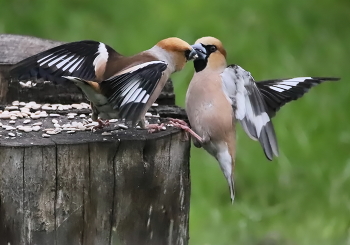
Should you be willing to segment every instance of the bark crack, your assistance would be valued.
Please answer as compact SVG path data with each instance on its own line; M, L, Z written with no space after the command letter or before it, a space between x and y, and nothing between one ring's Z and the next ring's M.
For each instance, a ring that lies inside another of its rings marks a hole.
M84 244L85 226L85 206L86 202L91 200L91 164L91 160L90 153L91 155L90 148L90 143L87 144L88 156L88 181L87 179L88 185L88 196L86 201L85 200L85 190L86 180L84 184L83 183L82 204L82 226L81 243L82 244Z
M119 143L116 143L115 152L112 159L113 173L113 191L112 208L110 222L110 226L109 243L110 245L114 245L112 243L112 236L114 221L113 221L115 213L115 204L116 186L116 175L117 177L116 170L116 163L115 158L119 150L120 142L119 140Z
M57 223L57 207L58 189L58 146L56 142L52 140L55 146L55 187L54 204L54 234L55 232L54 244L57 245L57 228L58 230Z
M27 148L23 147L22 154L22 210L23 220L23 224L27 224L25 222L25 216L26 218L25 211L25 149ZM24 235L26 234L25 227L27 226L23 225L22 230L23 234L23 238L21 239L25 239L26 236Z

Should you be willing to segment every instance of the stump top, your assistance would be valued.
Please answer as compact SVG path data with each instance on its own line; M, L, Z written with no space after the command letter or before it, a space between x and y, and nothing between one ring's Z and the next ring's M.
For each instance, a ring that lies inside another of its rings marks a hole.
M37 132L29 132L25 133L23 132L21 136L12 137L8 137L7 134L9 131L2 130L0 140L0 146L13 147L43 146L46 145L67 144L71 145L76 144L80 144L98 142L132 141L139 140L143 141L148 140L159 139L170 135L178 132L179 130L172 128L167 127L166 130L151 134L147 132L147 130L130 129L126 130L120 130L112 132L111 135L103 135L104 132L111 132L105 129L94 131L96 132L88 131L79 131L72 134L67 134L65 131L55 135L52 135L48 138L43 138L41 134L45 133L41 131Z
M30 111L23 111L24 107L19 106L17 110L9 110L14 106L0 107L0 116L0 146L21 146L61 144L79 144L93 142L103 142L127 140L150 140L167 136L179 131L171 127L166 127L166 129L156 133L151 134L144 130L133 128L124 128L125 124L121 121L111 120L110 125L95 131L91 130L93 126L89 114L92 111L88 108L63 110L49 109L47 105L34 104ZM183 109L173 106L158 106L151 109L146 118L150 123L155 123L166 120L160 118L175 117L185 119L186 115ZM41 109L32 109L41 105ZM34 127L39 130L34 132ZM39 117L43 112L43 116ZM8 113L5 116L4 112Z

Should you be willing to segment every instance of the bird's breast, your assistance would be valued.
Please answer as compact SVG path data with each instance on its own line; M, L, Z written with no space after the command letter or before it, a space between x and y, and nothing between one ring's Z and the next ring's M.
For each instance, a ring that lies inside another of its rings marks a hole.
M216 137L222 137L232 130L233 126L233 109L224 92L222 86L220 72L210 72L196 73L190 83L186 97L186 109L191 126L196 133L203 137L206 135L211 138Z

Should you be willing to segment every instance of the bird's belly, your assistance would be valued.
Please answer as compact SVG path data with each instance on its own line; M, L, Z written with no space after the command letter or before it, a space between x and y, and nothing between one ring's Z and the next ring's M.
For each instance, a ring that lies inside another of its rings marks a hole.
M191 110L188 114L189 120L192 128L196 133L202 137L210 139L214 137L220 137L228 132L232 130L233 122L233 112L232 108L228 103L223 105L214 102L208 101L203 101L202 103L195 105L191 106Z

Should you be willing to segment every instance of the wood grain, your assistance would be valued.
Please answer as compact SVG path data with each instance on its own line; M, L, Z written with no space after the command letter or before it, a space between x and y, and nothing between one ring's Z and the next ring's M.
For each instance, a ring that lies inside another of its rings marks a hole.
M29 143L0 146L0 238L0 244L68 244L188 244L188 221L190 186L189 177L189 141L182 141L182 133L175 130L148 138L117 139L76 141L60 138L37 140L33 145Z

